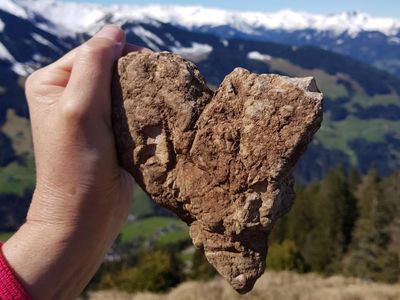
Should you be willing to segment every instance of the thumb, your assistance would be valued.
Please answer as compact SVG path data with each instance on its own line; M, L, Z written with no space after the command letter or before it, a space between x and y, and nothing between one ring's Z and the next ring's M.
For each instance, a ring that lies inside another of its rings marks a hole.
M70 78L65 90L63 101L68 102L63 104L71 108L84 114L88 111L94 110L104 114L108 115L110 107L109 99L113 67L116 60L121 56L125 43L125 39L123 31L117 25L106 25L96 34L89 40L78 48L75 55Z

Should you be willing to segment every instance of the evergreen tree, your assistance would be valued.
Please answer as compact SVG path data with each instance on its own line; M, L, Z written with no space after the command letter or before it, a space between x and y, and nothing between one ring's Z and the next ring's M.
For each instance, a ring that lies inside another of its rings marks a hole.
M390 241L387 248L395 254L397 255L397 261L400 257L400 171L395 173L384 181L383 186L384 200L387 205L388 217L390 221L390 225L388 227L388 232ZM400 281L400 263L398 262L397 264L393 264L394 266L398 266L397 273L389 277L393 278L397 275L398 278L397 281Z
M302 256L310 232L315 225L313 213L313 209L314 197L318 189L318 184L312 184L307 187L298 185L295 187L296 199L294 204L289 213L278 220L273 229L269 238L269 247L267 261L267 268L277 270L294 270L300 272L305 272L309 270L309 266L305 262Z
M356 167L352 166L351 166L348 173L348 182L350 191L353 193L356 191L358 186L361 182L362 177L360 173Z
M268 270L274 270L278 271L283 270L289 270L296 271L301 273L307 270L307 268L305 265L304 260L300 253L296 247L293 241L289 240L284 240L281 244L275 243L270 246L268 252L267 262L267 266Z
M303 247L303 255L306 261L314 271L330 274L337 272L341 269L340 262L351 240L351 233L353 228L355 213L355 201L351 193L343 168L339 168L328 173L321 183L316 194L312 197L315 200L313 213L314 225L308 236L306 243Z
M388 249L390 238L388 227L392 220L392 207L389 202L383 195L382 184L376 170L371 170L363 179L357 190L356 196L358 201L358 212L359 216L356 225L353 236L353 241L348 258L345 262L346 266L346 272L351 275L375 280L392 282L398 279L399 265L398 256Z
M400 223L400 171L393 174L389 177L385 179L382 183L383 194L384 200L387 206L387 213L389 214L386 216L396 223L398 219Z
M310 233L316 225L316 221L314 215L314 208L316 201L316 195L318 194L319 186L318 184L311 184L306 187L302 187L298 186L296 189L296 200L294 205L291 211L288 215L286 222L286 236L282 238L281 243L286 239L294 240L297 248L303 253L305 246L309 243Z
M300 185L295 185L295 195L296 193L295 201L289 212L277 220L277 221L269 237L269 244L280 244L287 239L291 239L300 237L301 233L297 232L293 232L293 227L297 228L301 228L297 231L306 232L313 226L308 224L312 220L310 213L310 203L307 202L311 200L307 195L307 187ZM313 185L314 187L317 185Z

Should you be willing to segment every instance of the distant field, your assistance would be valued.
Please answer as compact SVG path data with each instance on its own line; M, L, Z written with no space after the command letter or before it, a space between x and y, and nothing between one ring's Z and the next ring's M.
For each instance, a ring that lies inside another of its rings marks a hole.
M140 238L144 238L147 240L153 240L163 244L174 243L179 241L188 239L189 238L186 224L179 220L175 218L169 217L151 217L134 221L125 225L122 231L122 241L125 242L135 239Z
M129 241L139 238L142 238L148 241L152 240L153 241L162 244L172 244L189 239L188 229L186 224L176 218L166 217L151 217L143 219L139 219L125 225L121 233L123 243ZM13 233L9 232L0 232L0 241L6 241Z
M163 245L177 243L189 239L188 228L185 223L176 218L170 217L162 217L154 216L135 220L125 225L122 230L121 233L122 242L127 242L136 239L142 239L148 242L155 242ZM0 241L5 241L14 233L6 232L0 232ZM137 214L140 216L151 212L153 208L149 207L141 207L141 213ZM144 200L137 203L146 205L149 201ZM1 179L0 181L0 188L1 186ZM135 198L134 202L138 199Z
M94 300L112 299L115 300L322 300L391 300L400 299L400 285L391 285L376 283L338 276L323 278L317 275L313 274L302 275L289 272L267 272L257 282L252 292L246 295L242 296L236 293L225 281L220 278L205 283L199 282L185 282L176 288L171 290L168 294L160 295L148 293L143 293L131 295L114 291L103 291L91 293L89 299Z
M361 139L371 143L381 142L385 142L385 134L391 130L396 133L400 132L400 122L379 119L369 120L363 120L350 116L344 120L333 123L325 123L317 134L317 138L323 143L323 145L329 149L333 149L340 150L347 154L354 166L357 165L357 156L355 152L349 148L349 144L352 140ZM339 135L336 133L338 132L342 133Z

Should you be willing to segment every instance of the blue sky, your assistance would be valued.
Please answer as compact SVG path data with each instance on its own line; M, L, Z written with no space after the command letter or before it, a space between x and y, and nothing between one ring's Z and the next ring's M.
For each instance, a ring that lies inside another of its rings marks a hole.
M379 1L363 0L283 0L268 1L258 0L253 1L217 0L188 1L180 0L157 0L153 1L133 0L85 0L81 1L75 0L65 0L63 1L88 2L107 4L125 3L132 4L148 4L152 3L165 4L200 5L223 8L233 10L270 11L275 11L288 8L295 10L300 10L315 13L321 13L325 14L334 13L345 11L359 11L366 12L374 16L395 17L400 19L400 1L396 0L383 0Z

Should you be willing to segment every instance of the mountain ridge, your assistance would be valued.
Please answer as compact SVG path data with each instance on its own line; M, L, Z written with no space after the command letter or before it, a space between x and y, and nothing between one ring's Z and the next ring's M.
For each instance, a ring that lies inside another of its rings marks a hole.
M328 15L316 14L286 10L275 12L254 12L248 11L240 12L199 6L159 5L102 5L90 3L64 2L57 0L2 0L0 7L21 17L28 18L44 18L53 25L38 22L38 26L54 34L66 37L74 37L78 34L94 34L104 23L114 23L121 25L131 22L142 23L156 26L160 23L167 23L194 32L199 32L213 34L224 40L236 38L251 40L268 41L283 44L302 46L310 45L351 57L400 77L400 19L384 17L375 17L362 12L346 12ZM0 32L4 26L0 23Z
M56 24L61 24L74 31L80 26L84 26L83 30L87 30L96 22L108 15L113 15L115 21L143 21L147 19L151 19L184 27L188 29L195 27L230 25L239 30L256 30L257 28L270 29L296 30L315 29L322 31L330 31L338 35L347 31L354 36L361 31L378 31L391 36L398 34L400 30L400 20L386 17L375 17L362 12L347 12L326 15L295 11L287 9L274 12L237 11L193 5L126 5L122 4L116 5L102 5L89 3L65 2L54 0L3 0L29 10L45 15ZM72 22L70 16L75 17Z

